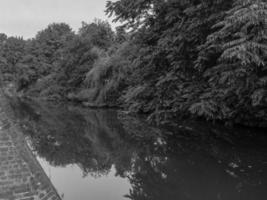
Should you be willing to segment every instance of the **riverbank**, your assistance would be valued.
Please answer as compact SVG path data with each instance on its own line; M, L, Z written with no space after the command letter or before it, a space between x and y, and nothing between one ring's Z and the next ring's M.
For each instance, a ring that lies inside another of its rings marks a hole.
M12 199L16 200L21 199L59 200L61 199L54 187L38 162L35 156L29 148L24 136L19 127L15 124L13 116L13 112L5 96L0 91L0 199Z
M216 199L219 192L222 200L234 200L241 196L249 196L248 200L265 200L266 194L267 158L266 139L255 131L244 133L245 129L228 129L222 126L194 121L183 122L173 130L164 128L151 127L141 117L134 117L114 110L102 109L90 109L71 104L55 104L51 102L11 101L15 117L14 119L30 142L39 159L44 167L48 168L53 175L54 184L64 193L66 199L78 199L85 200L91 197L114 194L108 198L114 200L123 199L123 195L132 195L132 191L143 195L144 200L148 195L153 199L165 199L166 195L171 200L175 200L179 197L186 200L189 194L197 199L202 196L209 200ZM66 177L71 177L72 182L62 181L62 174ZM113 182L112 187L105 185L109 180ZM97 188L93 192L87 188ZM78 187L71 187L77 185L82 184Z
M157 129L161 129L164 134L169 135L179 135L183 134L185 136L198 138L204 141L206 139L208 140L212 138L224 141L228 143L234 144L238 145L242 143L252 143L265 144L267 141L266 128L257 128L234 125L227 125L226 127L224 123L216 122L210 122L202 119L190 118L174 120L168 122L163 125L152 124L147 121L147 114L139 114L128 112L128 111L118 107L100 106L92 106L84 105L79 102L75 101L48 101L45 99L35 98L27 97L29 98L18 97L16 102L26 102L21 106L26 105L42 105L42 111L38 111L37 116L39 112L44 112L46 108L45 105L49 106L54 105L65 107L75 107L83 109L90 111L112 111L120 113L120 117L129 121L141 120L147 126L153 127ZM9 97L14 99L14 95ZM54 113L54 115L58 115L58 113Z
M254 141L262 137L264 139L261 141L265 141L266 132L266 128L264 125L262 128L256 127L248 127L243 125L231 124L225 124L224 122L206 121L206 120L188 116L182 119L174 119L165 121L164 124L160 123L156 125L155 121L150 121L146 118L150 115L134 113L130 112L122 106L109 105L103 104L99 105L91 103L85 101L83 102L79 100L69 99L62 100L62 99L55 100L55 99L40 98L36 97L26 96L22 93L17 93L13 84L7 84L3 89L4 94L12 101L12 99L16 99L23 102L24 100L30 104L35 104L39 102L42 104L53 104L62 105L66 104L66 106L71 105L85 108L91 110L116 110L123 114L121 115L130 118L139 118L145 122L145 123L160 129L165 130L167 134L179 134L182 132L190 136L203 136L204 138L210 135L214 135L211 137L216 137L229 142L234 143L250 141Z

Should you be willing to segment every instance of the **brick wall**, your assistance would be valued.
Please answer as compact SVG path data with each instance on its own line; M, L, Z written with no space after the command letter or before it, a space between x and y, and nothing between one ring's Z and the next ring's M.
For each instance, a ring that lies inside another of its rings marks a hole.
M8 110L5 104L1 100L3 98L0 93L0 162L0 200L60 200L60 198L52 184L33 154L26 144L24 137L17 127L13 124L7 114Z

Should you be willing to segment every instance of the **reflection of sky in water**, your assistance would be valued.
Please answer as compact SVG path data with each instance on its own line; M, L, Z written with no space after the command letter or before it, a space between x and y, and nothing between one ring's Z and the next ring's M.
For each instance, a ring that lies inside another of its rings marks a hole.
M83 177L82 170L76 165L69 165L65 167L54 167L50 165L44 159L38 158L38 160L41 165L60 195L64 194L63 200L116 200L122 200L126 199L124 195L128 194L131 187L130 183L125 179L115 176L115 170L113 166L108 174L97 178L88 175L87 177Z
M21 102L14 105L16 115L27 139L28 144L38 156L40 163L60 195L64 194L64 200L121 200L126 199L139 200L251 200L267 200L267 166L265 165L267 156L266 145L267 139L256 142L249 140L249 145L236 146L212 136L209 131L214 131L218 135L224 136L228 139L229 131L216 126L204 126L200 124L191 125L185 129L179 128L174 135L167 135L162 138L159 130L148 126L139 119L113 111L103 110L90 110L77 107L67 107L52 105L38 105ZM89 173L86 177L82 175Z

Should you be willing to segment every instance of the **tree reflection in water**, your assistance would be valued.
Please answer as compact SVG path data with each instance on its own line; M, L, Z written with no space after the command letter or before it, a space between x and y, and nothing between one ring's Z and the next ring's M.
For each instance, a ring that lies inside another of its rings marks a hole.
M45 158L52 166L66 166L70 164L77 164L82 170L85 177L89 174L96 177L108 174L113 165L116 170L116 175L128 179L133 187L126 197L133 200L159 200L168 198L169 200L180 199L210 200L219 199L228 200L245 199L267 199L267 187L266 183L267 177L266 170L267 156L266 151L252 147L236 147L227 143L219 142L212 137L203 139L203 135L187 136L189 131L180 130L173 136L166 134L161 135L159 130L148 126L142 121L111 110L90 110L72 106L55 105L47 103L41 103L17 101L12 104L14 108L16 119L28 138L33 149L40 157Z

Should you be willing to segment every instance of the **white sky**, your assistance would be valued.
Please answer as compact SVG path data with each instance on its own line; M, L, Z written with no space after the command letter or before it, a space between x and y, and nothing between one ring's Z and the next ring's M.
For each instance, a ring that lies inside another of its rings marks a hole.
M4 33L10 36L22 36L26 39L30 38L35 36L37 32L45 28L49 24L55 22L64 22L68 24L76 31L81 25L82 21L88 22L92 22L94 18L99 18L105 20L109 18L104 13L106 2L108 0L0 0L0 33ZM109 19L109 23L113 20Z

